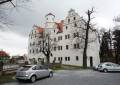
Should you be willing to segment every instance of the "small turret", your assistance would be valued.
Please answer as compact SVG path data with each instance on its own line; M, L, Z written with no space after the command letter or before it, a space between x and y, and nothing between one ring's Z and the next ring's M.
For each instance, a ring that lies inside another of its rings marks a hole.
M55 24L54 18L55 20L55 15L51 14L53 13L48 13L45 17L46 19L45 28L50 28L48 29L54 28Z
M49 13L44 17L46 18L46 22L49 23L50 22L54 22L55 17L56 16L51 13Z

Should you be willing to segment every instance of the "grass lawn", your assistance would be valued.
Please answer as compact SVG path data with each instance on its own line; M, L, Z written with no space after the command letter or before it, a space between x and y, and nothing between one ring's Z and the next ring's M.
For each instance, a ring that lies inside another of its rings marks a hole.
M0 84L3 83L14 82L15 80L15 74L7 74L9 75L4 75L0 76Z
M51 68L55 71L60 70L84 70L84 68L81 66L68 65L61 64L63 65L56 67ZM91 68L87 68L85 69L90 69Z

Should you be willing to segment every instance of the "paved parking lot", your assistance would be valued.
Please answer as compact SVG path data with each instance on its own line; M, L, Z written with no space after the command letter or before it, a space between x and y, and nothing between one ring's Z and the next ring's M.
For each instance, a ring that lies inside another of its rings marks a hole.
M1 85L120 85L120 73L104 73L91 70L75 70L69 71L71 70L59 70L61 71L57 71L52 78L49 78L41 79L35 82L36 83L22 82L20 83L16 81L16 82L9 83L3 84Z

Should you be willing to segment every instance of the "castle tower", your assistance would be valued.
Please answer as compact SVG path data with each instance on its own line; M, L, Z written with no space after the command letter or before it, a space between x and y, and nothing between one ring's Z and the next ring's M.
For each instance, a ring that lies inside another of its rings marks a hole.
M48 29L54 28L55 23L54 18L55 20L55 15L51 14L53 13L48 13L45 17L46 19L45 28Z

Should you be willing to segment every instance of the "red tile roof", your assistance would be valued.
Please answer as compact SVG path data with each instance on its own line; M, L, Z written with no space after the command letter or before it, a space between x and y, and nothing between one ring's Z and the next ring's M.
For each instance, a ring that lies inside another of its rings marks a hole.
M45 29L36 25L33 26L37 28L36 31L39 33L43 33L44 30Z
M58 31L58 33L64 32L63 31L63 21L59 22L61 23L56 23Z
M63 19L61 22L57 23L58 22L54 23L57 25L58 32L56 33L60 33L63 32ZM44 28L40 27L41 26L34 25L34 27L38 28L35 30L39 33L43 33L44 32Z
M9 57L9 55L4 51L0 51L0 57Z

